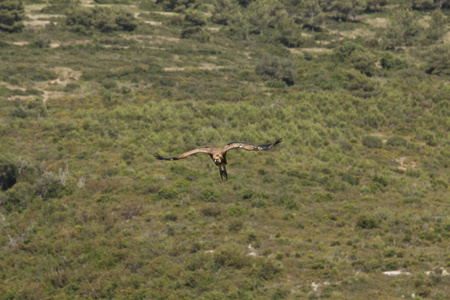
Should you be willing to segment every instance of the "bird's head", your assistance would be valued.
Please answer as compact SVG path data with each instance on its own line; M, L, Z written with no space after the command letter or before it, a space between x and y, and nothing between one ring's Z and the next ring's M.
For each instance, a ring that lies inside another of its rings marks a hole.
M221 163L221 159L220 156L216 155L218 156L213 156L213 161L214 161L216 165Z

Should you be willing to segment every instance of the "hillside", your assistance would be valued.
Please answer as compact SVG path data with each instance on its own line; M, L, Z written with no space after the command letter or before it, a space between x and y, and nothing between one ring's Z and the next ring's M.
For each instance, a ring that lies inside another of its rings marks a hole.
M60 0L48 1L23 1L24 17L11 32L0 30L0 299L365 299L447 299L450 291L450 2L427 0L401 1L181 0ZM159 161L154 154L170 157L201 146L219 147L236 140L257 145L270 143L281 137L284 141L269 151L252 152L232 149L228 154L228 180L221 181L218 169L205 153L177 161Z

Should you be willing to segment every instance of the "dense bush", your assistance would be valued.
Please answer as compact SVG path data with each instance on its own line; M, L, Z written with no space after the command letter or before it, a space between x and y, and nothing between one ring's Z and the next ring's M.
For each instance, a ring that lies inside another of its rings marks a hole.
M0 156L0 187L2 190L6 190L12 187L17 181L18 172L18 168L16 164L11 158L4 156Z
M132 13L121 10L116 10L106 7L96 7L92 8L75 7L66 12L66 24L75 30L80 30L80 26L86 29L97 29L103 32L108 32L121 30L126 31L133 31L137 28L137 23Z
M367 147L370 148L382 148L383 144L381 138L374 136L364 136L362 140L362 144Z
M348 63L360 72L370 76L374 74L375 68L376 56L369 51L368 49L361 46L356 43L350 42L345 42L333 50L333 52L337 60L342 61L340 62Z
M268 79L280 80L284 82L288 85L293 85L294 83L296 73L295 68L295 64L292 59L287 58L283 58L269 55L265 55L261 60L256 67L255 72L260 75Z
M402 69L407 67L407 65L406 61L394 56L390 53L386 53L382 58L380 61L380 63L383 68L388 70L393 69Z
M361 214L361 215L357 217L356 223L356 227L363 229L371 229L376 228L378 227L380 223L380 219L375 215L374 215L366 213L365 214Z
M24 6L22 1L14 0L2 0L0 3L0 31L4 31L12 33L21 31L24 27L23 20L25 16L25 11Z

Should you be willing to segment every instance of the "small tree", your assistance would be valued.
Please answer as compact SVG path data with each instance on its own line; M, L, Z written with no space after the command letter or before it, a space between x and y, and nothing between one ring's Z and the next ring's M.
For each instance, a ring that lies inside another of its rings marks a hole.
M210 37L209 33L204 27L207 23L205 15L201 11L193 10L186 10L186 12L183 23L183 30L181 34L181 38L195 38L201 42L205 42L209 41Z
M322 9L319 3L319 0L307 0L303 2L302 2L304 10L303 11L306 23L304 26L309 27L313 32L318 29L320 28L320 26L323 22L323 17L321 17Z
M0 30L10 32L18 32L22 30L24 26L22 21L23 21L25 15L23 3L17 0L0 0Z

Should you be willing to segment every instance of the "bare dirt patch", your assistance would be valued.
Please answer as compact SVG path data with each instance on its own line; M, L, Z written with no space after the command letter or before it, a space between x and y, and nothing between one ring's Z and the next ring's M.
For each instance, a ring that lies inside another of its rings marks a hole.
M443 39L443 43L446 44L450 44L450 32L448 32L444 35Z
M162 22L150 21L144 21L145 24L149 24L153 26L161 26L162 24Z
M179 13L171 12L166 12L152 11L152 13L153 13L165 16L175 16L179 15Z
M34 20L30 21L25 21L23 22L26 28L30 29L34 29L43 28L51 23L51 21L45 20Z
M200 66L194 67L170 67L163 68L164 71L169 72L179 71L196 70L218 70L224 68L223 66L218 66L213 64L207 63L202 63Z
M24 46L29 44L29 42L27 41L15 41L17 42L12 42L13 45L20 46Z
M58 76L57 79L44 82L35 83L35 86L32 87L39 90L43 93L43 102L46 103L48 99L55 99L68 95L63 90L66 85L70 83L74 83L78 81L82 75L82 71L77 71L67 67L57 67L52 69ZM19 86L9 84L5 82L0 82L0 84L12 90L17 89L22 91L26 91L26 88ZM9 100L13 99L28 100L35 98L37 96L31 95L27 95L25 96L13 96L9 98Z
M41 11L39 10L43 8L40 6L36 6L38 7L31 7L34 9L26 9L26 16L29 20L24 21L24 24L26 28L37 29L42 28L48 25L53 22L55 24L57 24L57 22L52 21L52 19L66 17L62 15L43 14L37 13L35 12Z
M161 43L165 41L174 42L179 42L181 38L171 37L162 36L142 35L127 35L123 34L122 37L129 40L134 40L140 43L146 42L153 43Z
M409 160L407 162L407 157L403 156L403 157L396 158L395 161L399 164L398 169L405 171L408 169L412 169L416 168L416 162Z
M365 24L366 23L373 27L378 28L386 28L388 24L389 21L385 18L378 17L376 18L369 18L365 20Z
M326 48L318 47L316 48L289 48L289 51L294 54L298 54L304 52L324 53L331 53L332 51L333 50Z

